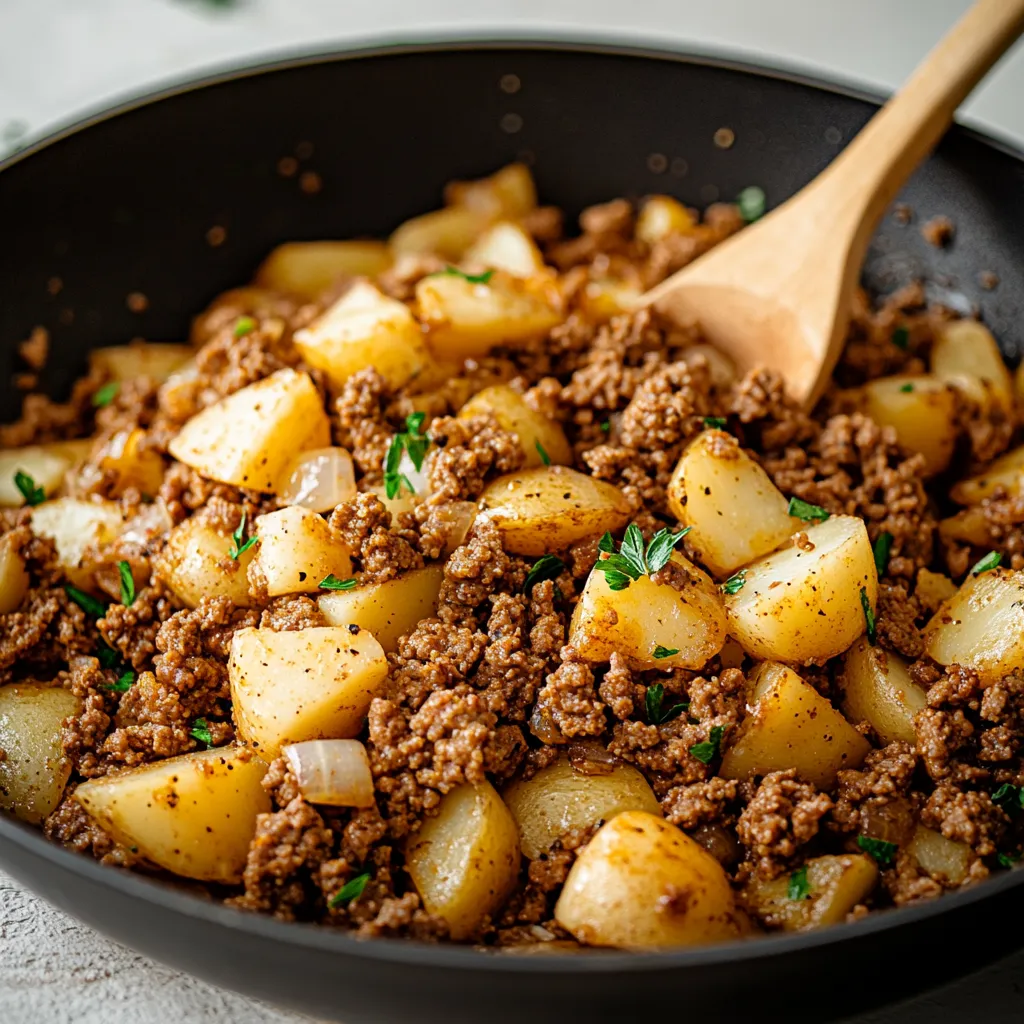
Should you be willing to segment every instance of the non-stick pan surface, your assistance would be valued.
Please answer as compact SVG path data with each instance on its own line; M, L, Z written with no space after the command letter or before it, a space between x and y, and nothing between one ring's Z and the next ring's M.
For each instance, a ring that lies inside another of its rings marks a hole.
M792 77L671 54L564 44L478 44L384 50L300 60L174 92L92 122L22 155L0 172L0 415L14 417L19 399L7 382L16 368L16 344L38 323L50 330L53 352L42 384L59 395L82 370L89 347L131 339L176 340L185 336L191 316L219 291L247 280L262 255L279 241L384 234L404 218L436 205L446 180L483 174L516 157L532 162L543 199L570 211L613 196L668 192L698 207L758 183L774 206L818 173L873 113L871 101ZM47 843L37 832L0 818L0 865L52 902L126 944L212 981L334 1021L468 1024L633 1021L664 1009L693 1020L824 1021L923 990L1008 953L1019 943L1024 874L1015 872L961 894L817 934L657 955L512 956L388 941L358 942L338 932L241 914L159 883L101 866ZM886 219L873 244L864 279L882 293L921 276L938 298L979 310L1013 358L1024 343L1024 158L964 130L954 130L900 198L916 211L913 226ZM956 242L948 251L927 246L914 226L938 213L956 222ZM277 162L305 144L313 144L296 177L281 176ZM147 296L143 313L128 308L131 292ZM715 145L719 128L732 129L732 145ZM214 226L227 230L223 245L208 244ZM996 289L982 289L979 274L996 274Z

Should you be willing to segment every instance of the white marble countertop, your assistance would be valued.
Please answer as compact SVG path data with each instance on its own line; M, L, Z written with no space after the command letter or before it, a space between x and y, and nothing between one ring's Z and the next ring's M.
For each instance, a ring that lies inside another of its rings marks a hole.
M573 30L723 51L892 89L967 6L968 0L637 0L419 0L242 0L223 8L205 0L0 0L0 147L69 122L116 99L204 69L235 65L276 53L386 35L408 40L450 32L567 33ZM0 872L0 1023L9 1024L301 1024L302 1018L217 989L119 947L36 899ZM857 1024L950 1024L976 1018L987 1024L1016 1024L1024 1018L1024 954L964 981L908 1004L862 1018ZM1019 51L1003 63L964 108L965 121L1024 142L1024 54Z

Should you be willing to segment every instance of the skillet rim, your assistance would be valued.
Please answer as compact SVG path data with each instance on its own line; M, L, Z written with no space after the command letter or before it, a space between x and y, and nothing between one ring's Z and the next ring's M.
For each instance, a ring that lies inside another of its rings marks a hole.
M359 939L344 931L319 924L278 921L268 915L249 913L208 901L146 876L105 866L47 840L38 830L0 813L0 848L10 843L51 863L55 868L86 877L90 882L119 890L123 896L233 931L246 931L261 939L357 958L421 966L513 974L571 975L613 971L636 973L682 970L795 954L812 947L833 946L932 918L998 896L1024 883L1024 871L1008 870L1002 876L921 904L879 911L860 920L816 932L770 935L714 945L661 952L600 952L551 957L519 957L453 944L428 944L393 938ZM645 37L611 33L545 32L506 35L433 31L418 32L416 42L382 34L351 39L338 49L299 49L263 54L256 64L224 64L165 82L140 94L127 94L84 114L0 161L0 172L77 133L118 116L182 94L259 75L320 64L408 54L517 50L633 57L716 68L776 80L880 106L886 99L885 93L842 79L829 80L785 64L762 65L713 48L675 48ZM1024 165L1024 144L955 122L950 132L968 137ZM1018 948L1010 944L1006 956Z

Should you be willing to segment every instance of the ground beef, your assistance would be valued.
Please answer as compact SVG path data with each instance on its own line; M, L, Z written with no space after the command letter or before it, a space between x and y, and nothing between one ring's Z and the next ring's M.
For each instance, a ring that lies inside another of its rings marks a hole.
M428 433L436 449L429 459L429 483L432 501L452 501L478 498L490 476L512 472L522 466L525 456L517 436L501 428L492 417L475 415L464 418L442 417L431 424Z
M73 792L67 792L59 805L44 821L43 830L47 837L77 852L90 855L103 864L121 867L135 867L144 866L135 849L129 849L117 843L92 820L74 797Z
M368 482L375 483L382 479L385 458L396 430L386 421L384 410L391 397L391 389L376 368L367 368L354 374L348 379L335 403L338 443L349 449L356 465Z
M380 499L372 493L362 493L335 508L330 517L329 524L358 562L362 582L382 582L393 578L403 571L424 566L423 558L410 541L392 528L392 516Z
M259 627L276 631L292 631L327 626L327 622L314 599L305 595L287 595L272 599L264 609L260 618Z
M163 584L158 582L137 591L134 601L128 607L117 602L109 605L104 616L97 624L104 641L119 654L124 662L137 670L149 666L157 651L156 640L162 626L175 612L174 600Z
M675 787L668 790L661 802L666 819L684 830L691 831L702 825L720 824L729 819L725 809L736 800L738 795L738 785L736 781L715 777L708 780Z

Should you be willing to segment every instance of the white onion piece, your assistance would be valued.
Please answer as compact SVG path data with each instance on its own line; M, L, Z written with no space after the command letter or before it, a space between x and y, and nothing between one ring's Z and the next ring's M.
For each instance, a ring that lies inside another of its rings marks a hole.
M174 523L163 501L159 500L150 504L141 506L136 515L127 522L119 538L121 542L137 544L145 549L154 539L167 533L172 529Z
M449 521L451 525L447 535L447 542L445 546L444 554L449 555L457 548L463 544L478 514L479 510L475 502L460 501L451 503L444 507Z
M362 742L350 739L328 739L307 741L285 746L283 750L303 796L308 802L335 806L369 807L374 805L374 786L368 757Z
M429 455L423 460L420 469L416 469L407 451L403 449L402 455L399 464L398 472L408 480L416 494L421 497L427 495L429 491L428 479ZM403 482L402 491L405 494L405 486Z
M299 505L316 512L332 511L336 506L354 497L357 492L352 457L345 448L331 447L305 451L297 455L284 475L285 483L278 494L279 502L288 505Z

